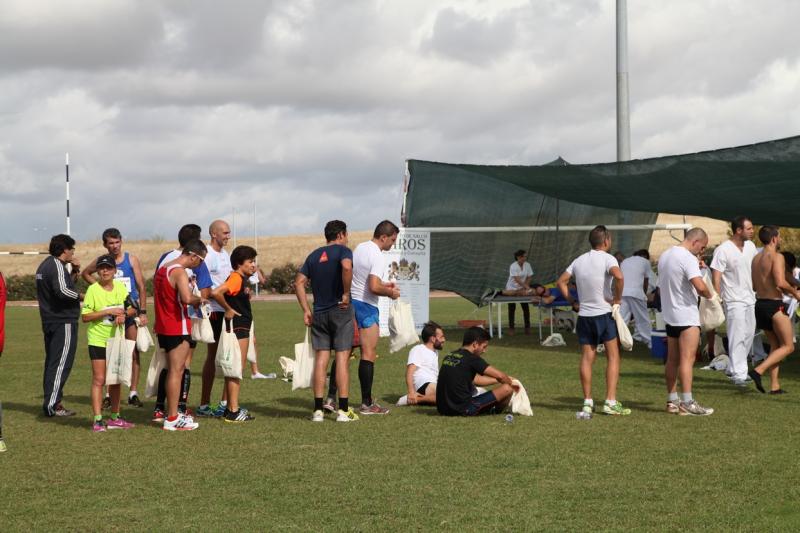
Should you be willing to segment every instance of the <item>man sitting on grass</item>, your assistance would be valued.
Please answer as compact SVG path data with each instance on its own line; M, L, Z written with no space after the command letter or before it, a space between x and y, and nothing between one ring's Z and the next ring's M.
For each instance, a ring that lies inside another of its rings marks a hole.
M412 348L409 354L406 370L406 382L409 393L400 398L396 405L400 406L420 404L421 405L436 405L436 387L439 373L438 356L438 351L441 350L446 339L441 326L434 322L428 322L422 327L421 336L423 343Z
M476 326L466 330L463 338L462 347L444 358L439 374L436 396L437 411L443 416L474 416L484 414L498 414L509 404L513 390L511 377L488 364L481 356L488 347L490 336L486 330ZM486 386L495 384L501 385L492 390L472 397L474 386Z

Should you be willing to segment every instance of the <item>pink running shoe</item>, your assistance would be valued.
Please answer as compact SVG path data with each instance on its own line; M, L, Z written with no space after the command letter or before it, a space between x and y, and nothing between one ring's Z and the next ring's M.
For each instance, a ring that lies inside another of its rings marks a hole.
M106 426L101 422L103 421L97 421L93 423L92 430L95 433L101 432L105 432L106 430Z
M112 429L132 429L135 425L127 421L120 417L119 416L116 420L112 419L108 419L106 423L107 429L111 430Z

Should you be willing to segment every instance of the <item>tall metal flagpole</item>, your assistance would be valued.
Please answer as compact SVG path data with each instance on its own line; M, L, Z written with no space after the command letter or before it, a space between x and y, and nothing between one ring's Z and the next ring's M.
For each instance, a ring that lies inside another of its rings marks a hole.
M71 236L70 215L70 192L69 169L69 155L67 152L65 156L66 180L66 234Z
M627 30L627 0L616 0L616 57L617 109L617 161L630 161L630 125L628 79Z

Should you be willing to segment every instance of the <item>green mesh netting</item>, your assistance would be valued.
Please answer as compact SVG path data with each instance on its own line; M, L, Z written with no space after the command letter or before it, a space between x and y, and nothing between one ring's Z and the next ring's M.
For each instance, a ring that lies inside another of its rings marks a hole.
M637 213L584 205L556 199L485 174L480 171L491 167L469 167L409 160L410 181L406 197L405 225L409 227L498 226L560 226L606 224L653 224L656 218L656 213ZM534 282L545 284L553 281L575 257L588 249L588 232L561 232L433 233L431 237L431 288L456 292L476 304L487 288L503 288L507 280L509 267L514 260L513 253L519 249L528 250L528 259L534 270ZM648 247L652 234L651 230L615 231L612 236L614 249L629 255L634 250ZM554 161L565 169L563 159Z
M582 165L492 166L434 163L414 160L408 162L410 178L406 201L406 226L518 226L555 225L556 198L560 199L558 220L561 225L626 224L653 223L658 212L704 216L726 220L742 215L750 217L754 223L800 227L800 212L794 204L800 196L800 136L744 146L682 155L615 163ZM432 287L456 291L474 302L478 301L482 288L503 286L514 249L527 249L538 282L550 282L568 262L587 247L585 235L540 233L532 234L492 234L439 234L432 237ZM627 253L648 245L651 231L616 232L614 248Z

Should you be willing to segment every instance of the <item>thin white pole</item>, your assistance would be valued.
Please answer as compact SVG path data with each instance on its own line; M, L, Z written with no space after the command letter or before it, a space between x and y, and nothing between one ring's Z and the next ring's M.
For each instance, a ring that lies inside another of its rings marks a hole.
M408 231L426 231L434 233L489 233L522 232L557 232L588 231L594 229L595 225L582 225L578 226L549 226L509 227L418 227L404 228ZM636 225L606 225L606 229L616 231L639 230L674 230L683 229L685 230L693 228L692 224L640 224Z
M236 209L234 205L233 210L232 218L233 232L233 246L235 249L237 245L236 236Z
M257 205L254 201L253 208L253 228L254 244L254 248L258 255L258 247L257 224ZM260 284L257 280L256 286L256 296L260 295L259 294L259 288ZM258 271L257 274L257 278L258 280Z
M628 80L627 29L627 0L616 0L616 68L617 98L617 161L630 161L630 121Z
M66 187L66 234L71 236L70 211L70 192L69 169L69 155L67 152L65 155Z

